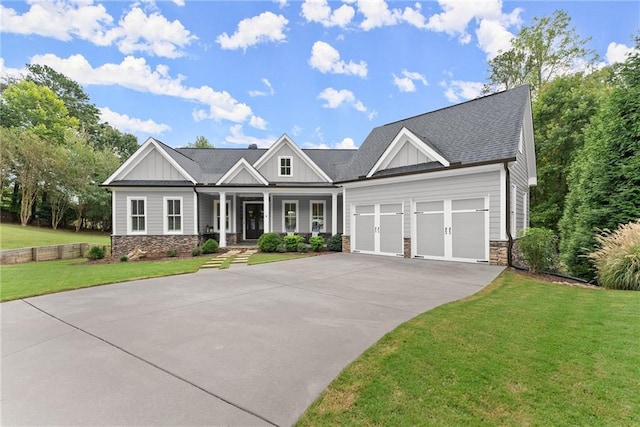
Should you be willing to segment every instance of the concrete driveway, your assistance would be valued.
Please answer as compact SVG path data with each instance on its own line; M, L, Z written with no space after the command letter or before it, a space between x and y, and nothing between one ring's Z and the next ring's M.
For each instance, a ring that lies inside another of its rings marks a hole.
M477 292L500 273L501 267L347 254L336 254L256 266L233 266L228 270L203 270L194 274L103 286L2 303L2 378L1 425L291 425L343 368L386 333L419 313Z

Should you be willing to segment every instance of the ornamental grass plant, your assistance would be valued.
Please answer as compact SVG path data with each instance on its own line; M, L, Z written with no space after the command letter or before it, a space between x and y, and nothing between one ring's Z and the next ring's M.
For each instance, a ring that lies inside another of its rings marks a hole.
M622 225L614 231L606 230L599 233L596 238L598 249L587 256L593 261L596 271L596 278L599 284L605 288L625 290L640 290L640 220Z

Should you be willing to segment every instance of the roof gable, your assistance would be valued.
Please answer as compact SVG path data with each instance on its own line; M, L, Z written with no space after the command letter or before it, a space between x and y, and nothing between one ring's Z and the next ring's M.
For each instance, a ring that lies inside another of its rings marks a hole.
M331 178L305 153L285 134L283 134L253 165L255 169L259 171L275 156L286 147L288 147L295 157L313 171L313 172L321 181L332 182Z
M172 180L186 180L196 185L197 180L189 173L185 169L178 161L168 153L161 143L153 138L148 138L143 145L106 180L102 185L108 185L115 181L131 179L150 179L164 180L168 177ZM149 177L142 169L146 169L150 171L155 168L160 168L159 171L150 172L153 176Z
M268 185L268 181L252 166L243 158L242 158L233 166L217 181L216 185L233 184Z
M450 165L450 162L435 149L429 145L426 138L422 139L403 126L394 139L371 169L366 176L370 177L379 171L389 168L395 168L414 165L423 163L438 162L445 167Z

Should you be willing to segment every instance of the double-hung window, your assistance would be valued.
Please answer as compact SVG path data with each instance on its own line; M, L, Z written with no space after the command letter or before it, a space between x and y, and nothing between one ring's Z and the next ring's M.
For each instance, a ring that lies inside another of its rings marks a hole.
M283 223L285 232L298 232L298 201L288 201L284 200L283 203Z
M164 197L165 213L165 233L172 234L178 234L182 233L182 198L172 198Z
M279 159L279 165L278 176L281 177L289 177L293 176L292 169L292 157L290 156L281 156L277 159Z
M325 232L325 211L326 213L325 205L326 207L325 201L310 201L311 222L311 232Z
M214 200L214 232L218 232L221 230L220 211L220 200ZM231 205L230 200L226 200L226 205L225 203L226 208L225 223L226 231L231 233L230 223L230 219Z
M128 203L127 207L128 211L128 230L129 234L146 234L146 197L140 198L128 198Z

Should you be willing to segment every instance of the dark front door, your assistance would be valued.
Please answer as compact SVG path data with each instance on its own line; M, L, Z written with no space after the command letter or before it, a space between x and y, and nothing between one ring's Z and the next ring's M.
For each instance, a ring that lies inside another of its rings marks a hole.
M264 226L263 203L246 203L244 211L245 227L245 239L258 239L264 232Z

